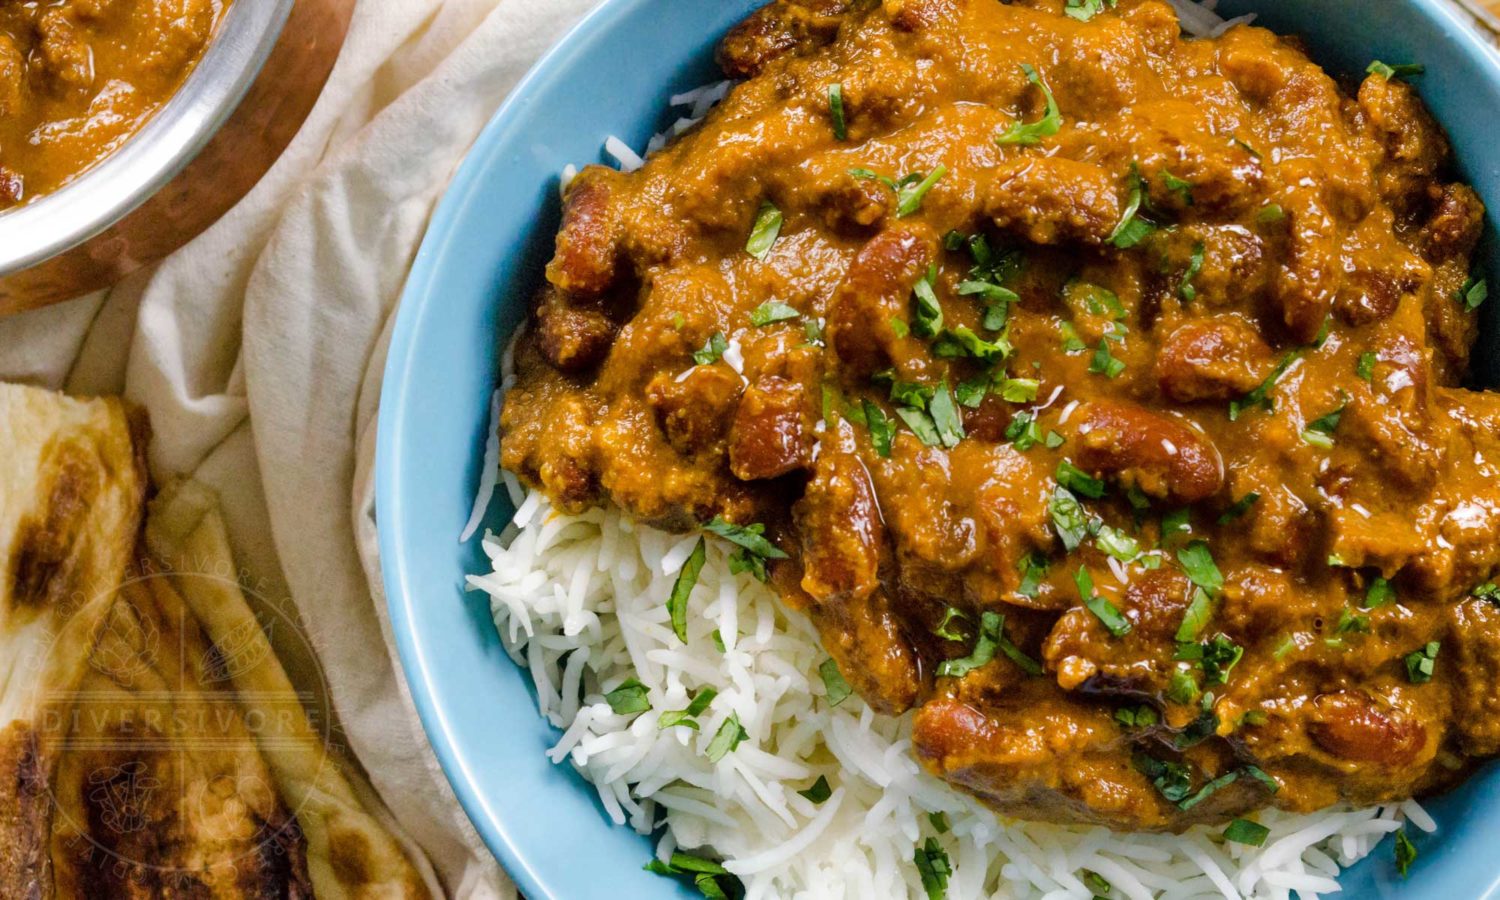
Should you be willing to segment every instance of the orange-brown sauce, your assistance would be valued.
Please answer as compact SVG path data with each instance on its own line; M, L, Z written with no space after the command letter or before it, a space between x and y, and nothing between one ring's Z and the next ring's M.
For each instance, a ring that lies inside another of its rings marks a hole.
M19 204L57 189L116 149L175 93L204 51L229 0L28 0L0 5L0 208Z

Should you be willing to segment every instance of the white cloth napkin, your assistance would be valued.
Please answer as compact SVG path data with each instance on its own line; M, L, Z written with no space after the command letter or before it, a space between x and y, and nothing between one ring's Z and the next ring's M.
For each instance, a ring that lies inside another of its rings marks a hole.
M595 0L360 0L342 54L318 104L282 159L245 199L211 229L156 267L102 293L0 321L0 377L83 393L122 393L149 411L154 431L149 460L155 477L189 473L220 491L234 549L257 601L299 618L306 636L273 632L272 641L298 684L313 687L321 676L338 717L341 737L410 839L427 854L446 893L456 897L514 898L515 890L474 834L428 748L394 654L379 576L372 485L376 410L388 336L401 289L434 204L466 149L517 79Z

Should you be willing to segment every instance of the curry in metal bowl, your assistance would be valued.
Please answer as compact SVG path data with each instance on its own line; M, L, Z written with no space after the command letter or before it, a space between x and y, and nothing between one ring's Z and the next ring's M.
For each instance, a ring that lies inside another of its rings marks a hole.
M776 0L731 32L719 49L724 71L744 80L710 116L628 174L591 166L568 186L564 219L502 413L502 463L567 512L611 502L654 526L726 534L742 548L738 561L812 618L844 678L878 711L915 711L913 745L925 767L1009 816L1169 831L1272 807L1295 811L1384 802L1444 788L1500 747L1500 591L1490 581L1500 560L1500 400L1462 387L1486 285L1469 271L1484 212L1476 193L1453 177L1447 140L1410 86L1416 66L1375 62L1361 83L1339 83L1290 40L1251 26L1188 42L1171 7L1155 0L885 0Z

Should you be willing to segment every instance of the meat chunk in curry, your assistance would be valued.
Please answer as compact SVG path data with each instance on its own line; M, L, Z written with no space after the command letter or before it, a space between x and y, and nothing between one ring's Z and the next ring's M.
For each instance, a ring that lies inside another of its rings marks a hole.
M0 209L20 204L58 188L117 148L174 94L205 49L229 0L50 0L46 2L7 2L0 5Z
M1446 137L1399 73L1342 84L1310 61L1296 41L1243 25L1212 39L1186 39L1167 3L1123 0L1081 20L1056 0L776 0L731 34L719 52L726 73L744 79L708 117L629 174L591 166L568 187L563 224L503 412L503 464L568 511L610 502L664 529L760 525L781 554L764 573L788 603L810 615L846 679L879 711L914 711L914 750L927 768L1007 815L1169 831L1270 806L1295 811L1404 798L1453 784L1473 761L1500 751L1500 591L1489 583L1500 558L1500 397L1461 388L1485 287L1469 271L1485 212L1474 191L1453 179Z

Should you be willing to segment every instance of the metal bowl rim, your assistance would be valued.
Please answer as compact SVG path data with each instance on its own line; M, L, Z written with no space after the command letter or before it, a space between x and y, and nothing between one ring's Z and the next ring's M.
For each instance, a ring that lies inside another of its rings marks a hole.
M32 202L0 214L0 277L21 271L82 244L116 224L167 184L198 154L228 118L258 76L282 32L295 0L234 0L205 52L176 93L138 130L102 160L59 189Z

